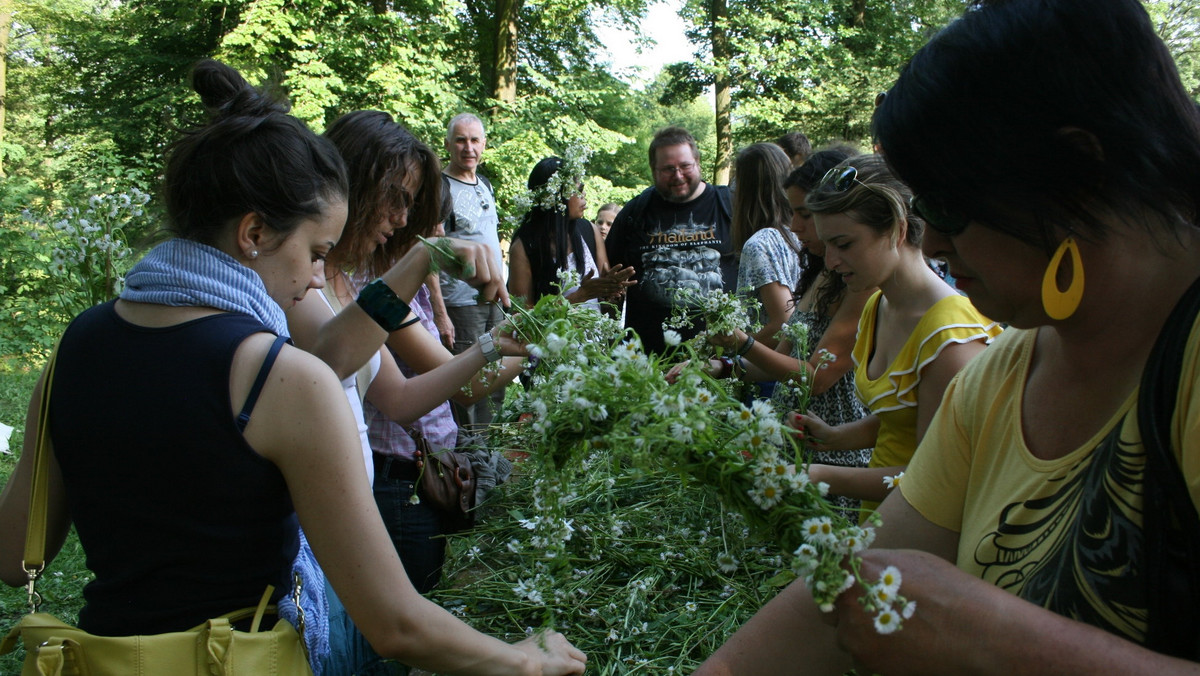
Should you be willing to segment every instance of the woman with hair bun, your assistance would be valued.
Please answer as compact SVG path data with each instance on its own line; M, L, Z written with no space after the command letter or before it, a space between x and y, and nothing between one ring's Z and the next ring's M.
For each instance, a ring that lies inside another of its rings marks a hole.
M817 237L812 215L805 203L806 196L831 169L855 153L850 148L822 150L812 154L804 164L791 172L783 184L792 213L790 228L802 245L802 268L792 314L786 323L804 325L807 331L807 352L786 337L773 350L755 343L739 360L711 360L710 372L719 377L737 376L748 382L779 381L771 399L777 411L791 411L798 405L792 382L803 383L810 393L809 410L828 424L835 425L859 421L869 413L858 398L854 386L854 362L851 355L863 306L876 289L870 288L849 292L841 277L827 269L824 264L825 244ZM825 452L809 450L805 457L812 463L865 468L871 459L871 445L860 448ZM844 495L830 495L829 500L846 515L857 519L862 500ZM731 352L746 341L747 333L736 329L731 336L711 338Z
M171 149L165 176L165 200L174 238L154 249L130 271L121 298L84 311L68 327L60 344L49 403L50 461L47 554L53 559L73 523L96 578L86 586L78 626L95 634L117 636L182 631L229 611L256 604L268 584L282 606L289 595L293 559L300 549L299 524L356 626L377 654L444 674L581 674L585 657L554 632L511 645L478 633L415 592L380 520L367 482L355 423L335 374L320 359L289 345L284 309L325 284L324 261L340 237L346 217L347 177L336 148L286 113L286 106L261 97L233 68L204 60L194 70L193 84L212 116L209 124L187 132ZM432 253L416 246L324 328L328 338L366 359L409 312L398 298L411 294L425 277ZM46 383L38 382L27 416L24 453L0 498L0 579L12 586L26 583L22 560L39 407ZM328 646L309 645L315 672L329 675L374 670L350 626L330 626ZM449 242L486 297L496 293L498 277L479 246ZM329 618L308 616L318 625Z

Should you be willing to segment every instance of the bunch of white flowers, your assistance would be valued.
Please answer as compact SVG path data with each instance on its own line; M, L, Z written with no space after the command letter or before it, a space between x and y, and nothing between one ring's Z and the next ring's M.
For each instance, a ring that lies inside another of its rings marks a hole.
M748 317L757 316L760 303L752 297L723 291L719 289L703 292L682 286L675 291L675 304L672 314L663 324L664 329L670 331L694 327L700 321L705 327L688 342L692 351L702 359L714 356L721 356L722 350L711 345L707 340L709 336L727 336L739 329L752 334L761 328L761 324L750 322Z
M842 518L824 498L829 486L810 482L796 438L782 426L780 413L766 400L747 406L728 394L727 385L708 376L690 344L681 347L689 359L673 385L663 378L668 366L661 357L644 354L637 338L592 309L569 304L560 296L545 296L532 309L512 317L516 330L539 360L529 389L519 394L511 405L529 426L533 437L529 462L538 481L553 489L538 499L544 526L569 537L567 514L561 513L562 501L551 498L586 461L595 448L610 449L636 466L669 469L716 491L725 505L743 514L750 529L764 533L793 555L792 572L809 581L818 603L830 607L838 595L857 580L874 596L877 588L841 567L849 558L851 571L858 571L854 555L870 544L874 530ZM709 294L706 311L722 314L744 307L729 294ZM736 569L736 560L717 562L724 569ZM889 616L898 624L904 613ZM894 589L887 598L899 598Z
M30 235L36 238L48 232L53 245L49 271L61 284L68 311L74 313L117 296L123 288L125 272L132 262L133 250L126 239L126 230L144 228L147 219L146 206L150 200L150 195L132 187L128 192L90 196L85 207L69 206L57 214L40 217L27 210L21 216L31 224Z

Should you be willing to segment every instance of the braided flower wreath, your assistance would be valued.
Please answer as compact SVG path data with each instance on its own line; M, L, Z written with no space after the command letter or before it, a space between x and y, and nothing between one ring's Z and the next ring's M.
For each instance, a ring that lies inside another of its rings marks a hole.
M579 144L571 144L562 157L562 163L547 182L531 190L527 190L517 195L514 199L512 212L509 218L515 228L527 212L536 207L552 212L565 210L567 201L574 195L579 194L586 172L586 164L592 153L591 149Z

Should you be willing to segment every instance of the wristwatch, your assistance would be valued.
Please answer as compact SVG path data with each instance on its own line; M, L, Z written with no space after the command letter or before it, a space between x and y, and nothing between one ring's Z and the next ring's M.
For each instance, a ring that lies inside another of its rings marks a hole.
M499 350L496 346L492 334L489 332L483 334L478 337L477 341L481 348L482 353L485 358L486 362L491 363L500 360L502 356Z

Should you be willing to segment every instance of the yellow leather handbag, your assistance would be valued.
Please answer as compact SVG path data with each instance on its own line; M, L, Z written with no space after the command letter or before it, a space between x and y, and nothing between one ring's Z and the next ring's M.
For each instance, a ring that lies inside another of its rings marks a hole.
M21 676L228 676L289 675L308 676L312 674L301 636L288 620L279 619L270 630L259 630L265 615L274 615L275 607L268 605L274 587L268 586L257 607L247 608L214 618L188 631L150 635L110 637L93 635L36 610L41 600L33 586L44 569L47 501L48 437L48 408L55 361L53 354L46 371L41 403L24 559L23 563L29 576L29 611L0 644L0 655L13 651L19 638L27 650ZM249 631L234 630L233 624L252 617Z

